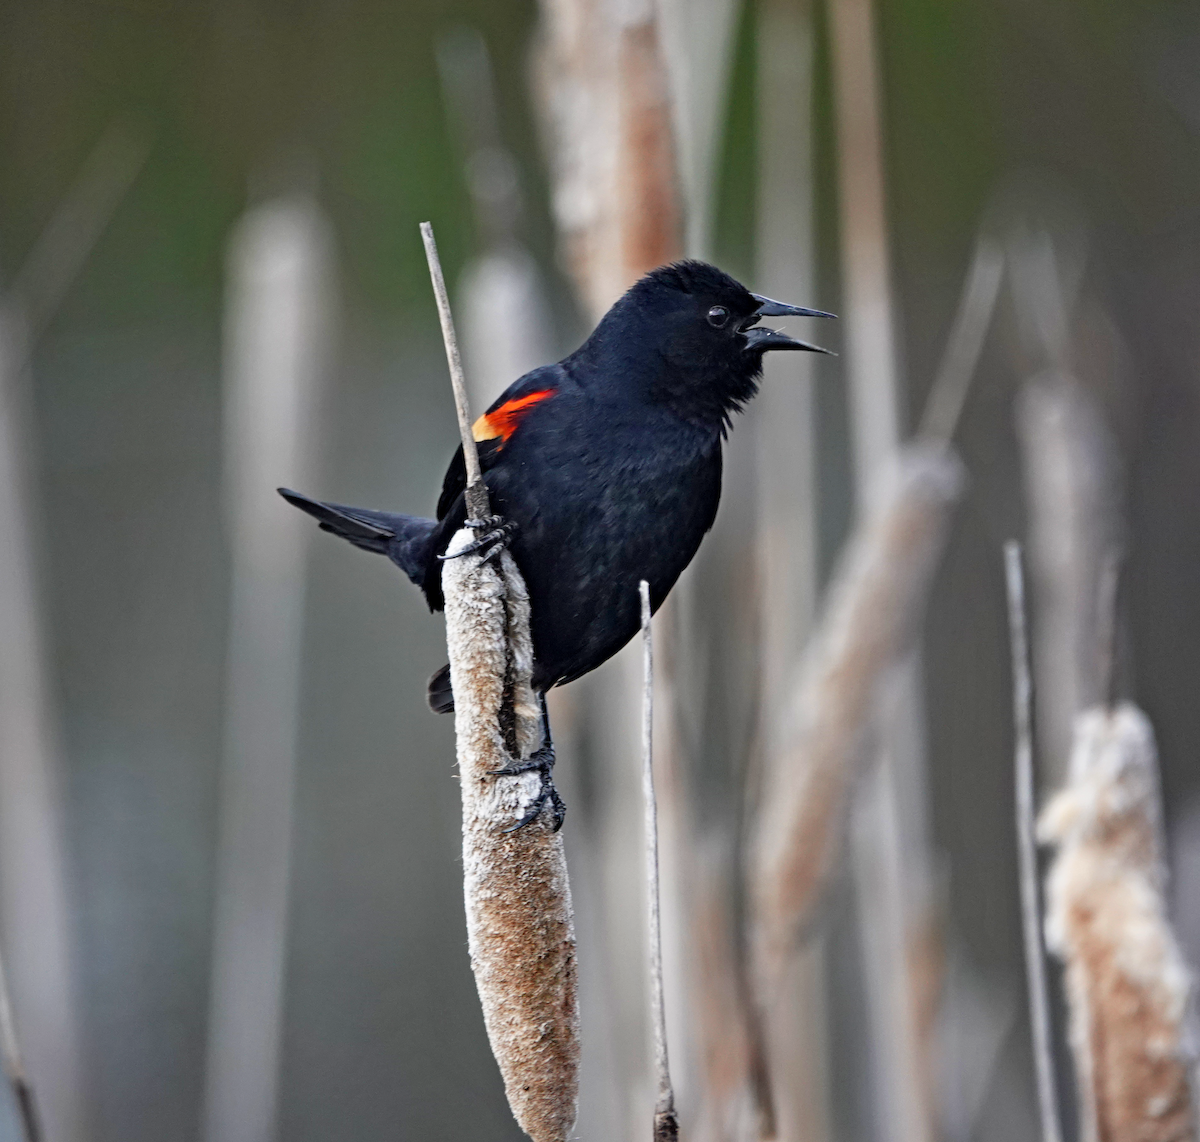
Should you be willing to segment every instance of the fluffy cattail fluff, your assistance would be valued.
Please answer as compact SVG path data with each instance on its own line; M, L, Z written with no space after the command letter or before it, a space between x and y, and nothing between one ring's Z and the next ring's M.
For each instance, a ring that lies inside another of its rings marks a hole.
M1039 838L1058 849L1047 877L1046 943L1065 962L1071 1045L1075 1058L1084 1142L1173 1142L1196 1138L1189 1081L1192 1064L1184 1030L1191 981L1166 914L1156 750L1151 723L1136 706L1124 702L1114 708L1094 707L1076 719L1068 783L1046 806L1039 821Z
M518 832L504 832L524 816L539 791L539 775L496 776L492 772L535 751L541 740L540 710L530 684L532 657L527 590L511 558L504 552L498 566L473 554L446 560L443 572L447 637L455 702L455 723L462 794L464 882L470 956L491 1047L502 1074L510 1107L523 1130L537 1142L561 1142L568 1137L576 1116L579 1052L576 956L570 893L561 835L553 832L548 812ZM452 540L450 554L469 544L475 536L465 529Z
M900 454L886 492L860 526L834 579L806 658L794 700L790 746L771 762L766 773L753 882L755 967L760 999L766 1010L775 1002L778 986L797 932L811 915L839 850L849 793L863 755L864 739L880 683L910 645L942 548L952 508L963 485L961 464L950 450L939 446L913 446Z

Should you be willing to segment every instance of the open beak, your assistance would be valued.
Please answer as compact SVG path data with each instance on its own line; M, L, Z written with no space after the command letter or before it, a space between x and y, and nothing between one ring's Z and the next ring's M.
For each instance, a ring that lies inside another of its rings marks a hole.
M746 348L764 351L779 349L802 350L834 355L830 350L793 338L782 332L762 326L751 325L742 331L747 343ZM759 295L752 294L759 306L750 321L755 322L764 317L802 316L832 318L837 315L814 309L794 306Z
M768 298L762 295L752 294L753 299L758 302L759 306L756 312L759 317L801 316L831 318L836 318L835 314L809 308L794 306Z

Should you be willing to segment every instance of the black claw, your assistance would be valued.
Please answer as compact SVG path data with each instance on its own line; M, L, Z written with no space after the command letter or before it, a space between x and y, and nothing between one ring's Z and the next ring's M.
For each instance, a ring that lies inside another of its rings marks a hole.
M477 532L484 532L474 542L453 554L442 554L437 557L443 561L483 551L485 560L497 559L500 552L506 549L517 526L514 522L504 520L501 516L491 516L483 519L463 521L465 526Z
M501 768L488 772L493 776L516 776L529 772L552 769L555 763L555 755L552 747L544 745L526 759L515 761Z
M547 768L543 770L541 789L526 813L518 822L502 831L506 834L515 832L534 822L540 815L543 807L549 802L553 816L553 832L560 831L565 818L566 807L554 785Z
M565 819L566 807L553 782L552 771L556 760L553 744L549 736L548 722L545 722L545 743L527 759L515 761L499 769L491 771L493 776L515 776L530 772L540 772L541 784L537 795L524 816L517 823L502 831L508 834L517 831L532 823L539 817L544 806L549 803L553 817L553 832L559 831ZM543 697L543 717L545 716Z

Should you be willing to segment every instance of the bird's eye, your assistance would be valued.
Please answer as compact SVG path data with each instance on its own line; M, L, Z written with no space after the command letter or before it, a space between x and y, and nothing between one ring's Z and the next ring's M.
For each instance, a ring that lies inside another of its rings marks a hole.
M727 321L729 314L726 308L720 305L711 307L706 317L711 325L718 328L722 327Z

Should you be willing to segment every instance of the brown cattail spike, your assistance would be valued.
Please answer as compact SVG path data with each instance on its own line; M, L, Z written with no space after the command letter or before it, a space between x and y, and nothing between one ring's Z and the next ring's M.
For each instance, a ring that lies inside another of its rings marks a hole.
M1150 722L1134 704L1087 709L1076 721L1068 782L1042 811L1038 837L1058 849L1047 878L1046 943L1065 962L1071 1045L1075 1058L1084 1142L1179 1142L1196 1137L1189 1079L1192 1061L1185 1047L1184 1027L1191 980L1166 914L1156 747Z
M528 593L516 565L505 550L496 561L481 553L460 554L475 541L473 530L465 527L451 539L442 573L463 811L464 890L470 955L491 1048L500 1068L513 1116L534 1142L565 1142L576 1120L580 1047L575 944L570 891L562 839L544 814L522 829L508 831L527 814L541 788L540 774L497 775L515 760L528 758L541 744L544 723L530 682L533 662ZM488 515L488 501L471 434L468 400L452 317L431 225L421 226L442 328L467 466L467 508L477 519Z
M495 777L494 772L511 763L501 728L501 710L511 710L519 757L527 757L541 744L540 710L529 682L532 665L528 596L516 566L505 551L498 567L477 553L446 560L443 578L463 810L464 889L471 960L492 1050L503 1076L509 1104L521 1128L536 1142L564 1142L575 1121L578 1085L579 1035L575 943L569 886L561 833L555 833L548 813L516 832L505 832L528 811L541 786L538 773ZM452 540L449 554L475 540L466 528Z

